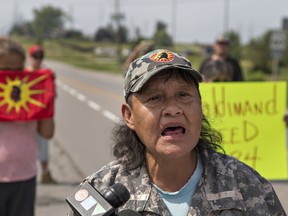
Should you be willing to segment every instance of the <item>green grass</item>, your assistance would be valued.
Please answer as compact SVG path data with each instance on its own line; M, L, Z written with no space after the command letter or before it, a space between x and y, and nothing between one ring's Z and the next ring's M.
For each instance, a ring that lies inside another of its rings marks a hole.
M98 47L107 48L117 48L115 44L107 43L97 43L89 41L73 40L61 40L47 40L43 45L46 51L46 57L49 59L55 60L67 63L78 67L87 69L103 71L109 73L122 74L122 64L125 58L126 57L121 57L122 61L114 57L102 56L97 56L94 52L94 48ZM193 52L187 58L192 62L192 66L196 69L199 69L200 65L204 59L201 48L200 46L193 44L176 44L170 49L176 52L181 53L185 50L189 50ZM268 81L273 80L271 75L263 73L262 71L255 71L251 72L251 62L248 60L242 60L241 65L244 73L245 81ZM26 50L30 46L36 42L32 38L19 37L12 37L17 41L21 43ZM284 67L280 67L278 76L277 80L287 82L288 78L288 66ZM131 46L127 44L123 44L122 48ZM288 88L287 90L287 96L288 94ZM287 105L288 103L288 97L287 99Z
M115 73L122 74L122 64L125 58L126 57L121 57L121 60L119 60L115 57L103 56L97 56L94 52L94 48L100 47L103 48L117 48L116 44L106 43L98 43L90 41L72 40L62 40L59 39L55 40L46 40L43 45L46 51L46 57L49 59L55 60L63 62L82 68L105 71ZM202 52L201 47L195 44L175 44L171 49L181 54L185 50L189 50L193 53L187 57L192 62L192 66L197 69L199 69L201 63L204 59ZM241 63L245 78L245 80L250 81L266 81L271 80L271 75L264 74L260 71L255 71L251 72L251 62L248 60L242 60ZM12 37L21 43L26 50L30 46L36 42L32 38L19 37ZM278 80L288 81L288 67L280 67L279 73ZM127 44L123 44L122 48L129 47L131 46Z
M121 64L119 64L117 58L113 57L104 56L96 56L94 52L94 47L115 47L115 45L108 44L104 43L97 43L88 41L70 40L46 40L43 45L45 49L46 53L45 54L47 59L55 60L70 64L78 67L88 69L105 71L115 73L122 73ZM20 37L12 37L17 41L21 43L26 50L33 44L35 44L35 40L30 38Z

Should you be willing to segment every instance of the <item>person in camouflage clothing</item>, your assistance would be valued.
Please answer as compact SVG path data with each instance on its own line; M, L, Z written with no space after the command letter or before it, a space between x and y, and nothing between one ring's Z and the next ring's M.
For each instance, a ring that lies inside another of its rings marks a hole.
M187 215L191 216L208 215L286 215L282 206L271 184L254 170L237 159L224 153L220 146L222 139L221 135L212 128L202 112L199 84L202 80L201 75L195 70L187 59L167 50L155 50L133 61L130 65L124 81L125 102L121 108L124 122L115 127L113 133L114 144L113 153L116 159L86 179L91 185L101 192L116 183L121 183L126 186L130 194L130 199L116 211L131 209L142 215Z

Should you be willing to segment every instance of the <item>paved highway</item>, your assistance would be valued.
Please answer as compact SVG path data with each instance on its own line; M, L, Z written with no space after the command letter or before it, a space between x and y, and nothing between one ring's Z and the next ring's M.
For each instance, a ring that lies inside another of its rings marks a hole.
M55 139L71 157L85 176L95 171L112 159L110 151L110 146L111 142L110 138L111 130L115 122L119 121L120 112L120 108L122 101L122 77L114 75L83 71L79 72L79 70L72 67L64 67L60 64L54 64L50 67L55 68L55 72L57 77L56 122L56 130Z

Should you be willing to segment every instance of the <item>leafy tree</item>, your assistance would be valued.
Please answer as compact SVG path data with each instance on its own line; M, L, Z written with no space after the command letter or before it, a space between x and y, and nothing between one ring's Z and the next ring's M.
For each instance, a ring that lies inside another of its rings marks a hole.
M100 42L113 42L114 38L114 33L112 25L108 25L107 27L100 27L95 34L94 39L95 41Z
M23 23L18 23L16 24L10 29L9 34L12 35L12 34L28 36L34 36L33 26L31 22L21 22Z
M286 36L286 49L284 50L284 54L280 62L281 66L282 65L288 66L288 30L285 30Z
M160 21L158 21L156 25L156 30L152 38L155 42L156 45L161 46L172 46L173 44L173 42L171 36L167 33L166 26L167 28L166 24Z
M128 39L128 32L127 28L123 25L120 25L118 31L118 35L116 32L115 37L119 37L119 42L122 43L126 43Z
M39 9L34 9L33 13L34 13L33 27L34 29L35 34L38 40L38 42L42 42L43 38L44 39L54 38L60 35L64 30L64 26L65 20L69 18L68 17L61 9L51 6L48 5L43 7Z
M144 38L141 33L141 31L139 27L136 27L135 30L135 40L139 42L140 41Z
M71 30L66 30L64 34L64 38L67 38L72 39L70 38L79 39L83 39L84 37L84 36L81 31L73 29L69 29Z
M99 28L95 34L94 39L95 41L102 42L118 42L123 43L127 42L128 38L128 31L126 27L122 25L120 25L118 30L115 30L111 24L110 23L107 27L103 27Z
M235 58L238 59L242 58L241 57L241 43L240 38L238 33L234 31L230 31L229 33L228 31L228 37L230 41L230 55Z
M252 66L251 70L254 71L260 70L268 74L271 70L271 60L270 56L269 43L271 32L269 31L265 33L265 34L258 38L254 39L251 40L246 47L245 57L251 61Z

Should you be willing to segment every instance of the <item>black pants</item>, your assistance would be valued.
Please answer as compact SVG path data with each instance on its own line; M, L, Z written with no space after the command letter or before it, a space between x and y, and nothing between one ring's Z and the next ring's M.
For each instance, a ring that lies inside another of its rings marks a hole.
M34 207L36 192L36 177L33 178L29 180L28 180L10 183L5 183L1 182L0 185L0 216L34 216Z

